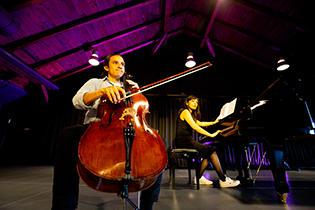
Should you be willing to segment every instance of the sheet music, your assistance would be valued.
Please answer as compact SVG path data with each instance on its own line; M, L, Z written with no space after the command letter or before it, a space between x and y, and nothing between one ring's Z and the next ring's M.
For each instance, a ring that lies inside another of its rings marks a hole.
M235 109L237 98L234 99L234 100L230 102L225 104L221 109L220 114L217 119L218 120L222 119L231 114L235 111Z

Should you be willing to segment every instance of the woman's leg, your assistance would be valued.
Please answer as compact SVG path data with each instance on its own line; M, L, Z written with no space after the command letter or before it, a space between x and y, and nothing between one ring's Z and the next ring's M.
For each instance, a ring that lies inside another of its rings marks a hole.
M225 180L225 176L222 170L220 162L216 153L213 147L208 145L204 145L198 142L194 142L194 143L192 146L192 148L197 149L199 153L200 156L205 157L209 157L210 155L210 159L220 179L224 181ZM201 178L208 164L209 160L209 158L204 158L202 162L201 163L199 177L197 178Z
M211 160L218 175L220 179L219 183L221 188L230 187L234 187L239 185L240 183L240 181L238 180L233 180L230 178L225 176L225 174L224 174L218 157L216 153L214 151L214 153L210 155Z
M212 163L216 172L218 175L220 180L225 181L225 176L222 169L219 159L216 153L217 152L215 152L211 154L210 157Z
M208 164L209 160L208 158L204 158L201 163L199 176L198 178L199 180L202 176Z

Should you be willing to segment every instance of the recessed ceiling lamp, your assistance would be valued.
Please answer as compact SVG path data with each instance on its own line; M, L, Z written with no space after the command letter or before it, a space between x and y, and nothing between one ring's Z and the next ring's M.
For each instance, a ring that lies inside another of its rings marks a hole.
M91 58L89 59L89 63L93 66L98 66L99 65L99 61L98 54L99 54L97 50L93 50Z
M277 70L279 71L283 71L289 68L291 66L285 61L284 57L280 56L278 61L277 64L278 62Z
M15 19L17 18L12 17L12 15L0 5L0 34L4 36L9 36L15 33L19 30L20 26L20 23Z
M187 55L187 59L185 65L186 67L191 68L195 66L196 64L196 63L193 57L193 53L191 52L190 51Z

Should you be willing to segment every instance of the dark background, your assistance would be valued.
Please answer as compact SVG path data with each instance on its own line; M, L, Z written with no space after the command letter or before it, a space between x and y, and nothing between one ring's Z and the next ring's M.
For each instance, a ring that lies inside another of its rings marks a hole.
M214 64L210 67L185 77L148 91L143 94L149 99L151 115L150 122L158 121L159 117L154 112L168 112L170 108L175 113L181 106L173 106L165 109L164 103L168 103L174 98L181 101L187 96L193 94L204 100L202 105L209 106L203 114L203 120L214 120L219 114L220 108L226 103L237 97L246 97L255 99L280 77L282 79L269 89L260 99L276 98L284 94L288 94L296 99L300 98L308 102L310 111L314 116L314 101L313 92L314 76L313 69L308 62L300 65L292 65L290 69L284 72L268 71L257 65L246 62L241 58L229 55L219 50L216 51L216 58L211 58L208 49L205 47L201 49L193 49L194 57L198 65L208 62ZM43 93L38 85L30 84L25 88L29 94L24 97L3 105L0 111L0 165L25 164L52 164L54 151L57 137L62 128L83 122L85 112L74 109L71 101L77 90L90 78L99 77L103 70L101 66L90 68L74 75L54 82L60 90L48 91L49 99L48 103L45 102ZM195 40L183 38L169 41L167 47L163 46L151 57L152 45L124 55L126 70L141 87L187 70L184 65L187 53L185 46L178 47L179 43L191 42ZM169 129L174 129L175 121ZM290 110L295 113L300 110Z

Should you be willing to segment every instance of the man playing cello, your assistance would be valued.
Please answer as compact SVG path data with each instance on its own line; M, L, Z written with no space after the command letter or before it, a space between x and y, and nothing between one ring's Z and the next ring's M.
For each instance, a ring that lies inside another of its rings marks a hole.
M111 102L116 104L126 97L126 93L123 82L125 80L130 85L131 89L138 88L138 84L130 80L126 80L125 65L124 59L118 54L111 54L105 57L104 66L105 72L102 74L103 78L99 79L90 79L84 84L73 98L73 103L76 109L80 109L87 110L84 121L84 125L78 125L65 128L61 133L58 139L55 159L54 170L53 191L52 210L72 210L77 209L79 193L79 178L76 166L78 159L78 145L81 137L88 127L90 122L95 122L100 120L97 116L97 110L100 99L101 96L106 95ZM149 188L142 191L140 200L141 200L140 206L141 210L152 209L153 203L158 201L158 197L160 192L160 188L162 177L162 173L161 173L154 184Z

